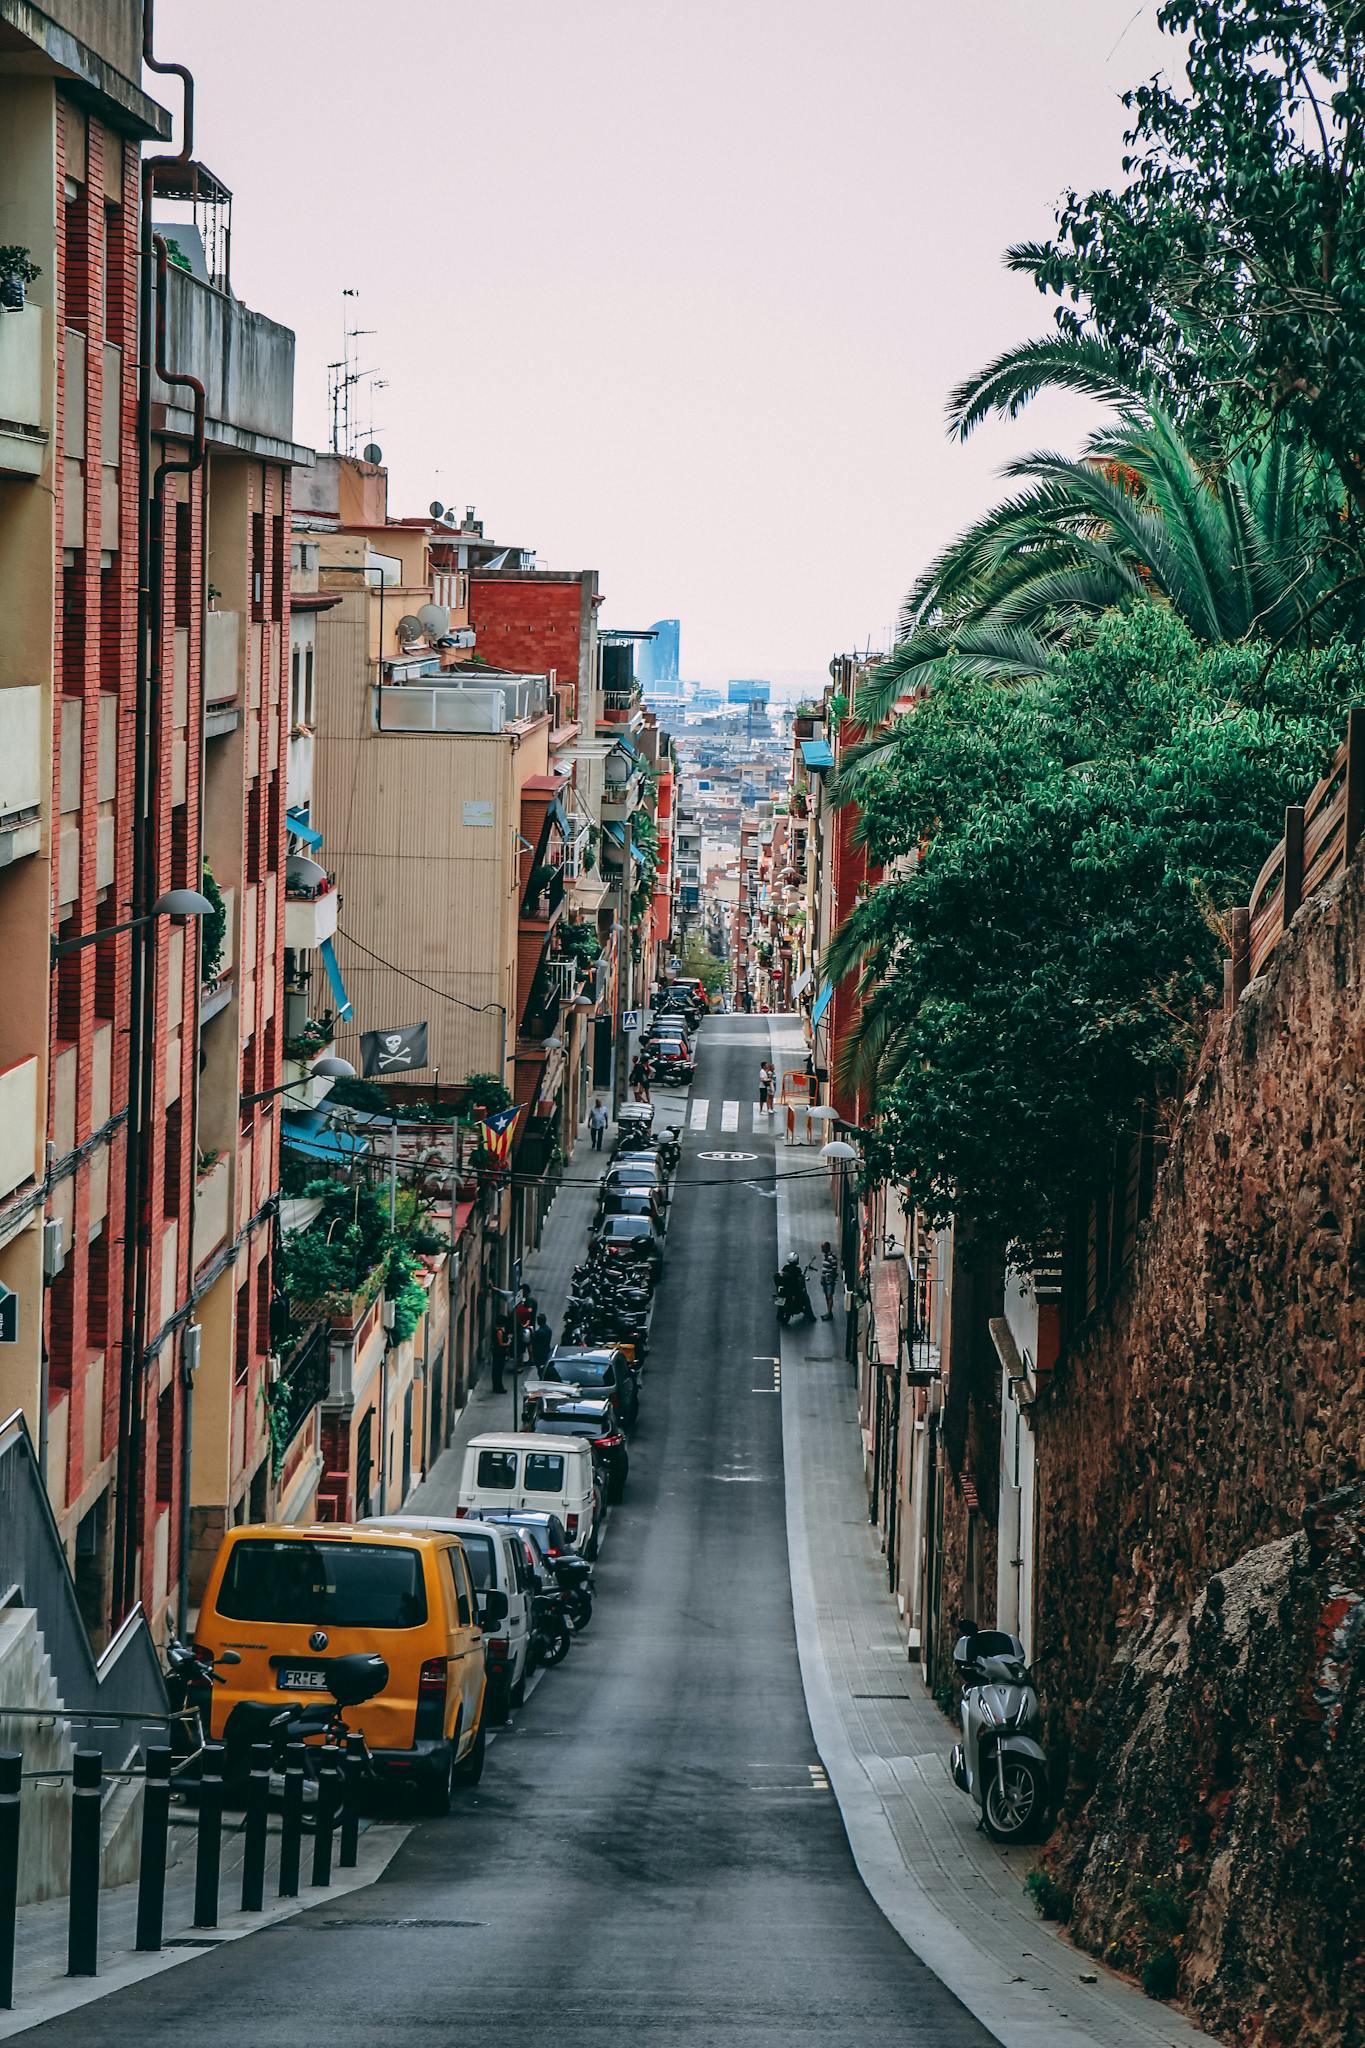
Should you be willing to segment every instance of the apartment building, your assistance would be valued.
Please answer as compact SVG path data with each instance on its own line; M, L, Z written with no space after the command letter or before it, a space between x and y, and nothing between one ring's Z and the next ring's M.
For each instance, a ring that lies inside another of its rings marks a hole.
M9 975L0 1036L0 1278L14 1299L15 1343L0 1345L0 1395L26 1414L86 1621L97 1642L139 1600L157 1625L186 1597L192 1510L220 1523L257 1488L271 1287L269 1221L276 1181L275 1106L255 1100L277 1082L284 773L280 734L288 608L287 533L293 385L293 336L239 304L227 273L229 191L194 155L193 130L181 119L180 151L143 159L143 143L168 137L172 119L142 93L143 8L127 3L28 12L0 52L0 102L9 146L0 165L0 234L28 250L28 303L0 315L0 566L8 623L0 654L1 792L0 926Z

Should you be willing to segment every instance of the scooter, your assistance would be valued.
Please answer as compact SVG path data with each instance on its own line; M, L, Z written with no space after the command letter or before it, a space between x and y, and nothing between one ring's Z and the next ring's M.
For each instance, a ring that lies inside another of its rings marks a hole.
M666 1171L671 1174L677 1170L681 1155L680 1134L676 1128L666 1128L659 1137L658 1146L661 1159Z
M531 1665L560 1663L568 1653L572 1639L565 1595L557 1588L535 1593L532 1599L532 1613L528 1657Z
M962 1741L953 1747L951 1759L953 1781L979 1804L982 1826L993 1839L1003 1842L1022 1842L1044 1831L1050 1800L1048 1759L1039 1739L1042 1729L1040 1708L1021 1639L1004 1631L986 1630L960 1636L952 1658L962 1685Z
M807 1269L790 1260L776 1276L774 1304L779 1322L784 1327L799 1321L808 1321L813 1323L816 1319L806 1280Z

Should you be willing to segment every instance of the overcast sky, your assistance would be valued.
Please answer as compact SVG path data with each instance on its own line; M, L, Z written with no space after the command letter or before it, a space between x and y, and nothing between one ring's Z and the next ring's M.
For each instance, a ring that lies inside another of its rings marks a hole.
M1047 321L1034 287L1001 269L1006 243L1047 233L1058 193L1117 177L1123 116L1116 95L1170 58L1148 0L627 0L384 0L161 1L159 52L190 63L199 83L196 152L235 190L233 278L242 299L297 330L296 435L327 446L326 363L340 354L344 311L375 335L357 345L388 383L371 401L397 512L472 502L496 537L535 547L550 567L598 567L612 625L680 616L685 676L821 676L833 652L884 641L905 588L940 544L991 501L994 471L1015 451L1076 443L1084 415L1057 400L958 449L943 436L942 405L951 383ZM371 400L356 415L367 440Z

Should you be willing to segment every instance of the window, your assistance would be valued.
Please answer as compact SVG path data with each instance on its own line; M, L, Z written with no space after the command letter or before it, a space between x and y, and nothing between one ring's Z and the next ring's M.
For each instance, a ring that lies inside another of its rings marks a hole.
M169 1383L158 1397L156 1415L156 1450L155 1461L157 1502L159 1507L170 1507L174 1490L174 1385Z
M516 1484L517 1472L517 1453L508 1451L483 1450L479 1455L477 1469L477 1486L492 1490L513 1490Z
M461 1626L469 1626L471 1621L471 1608L467 1574L459 1549L451 1548L446 1554L455 1589L458 1617Z
M291 673L289 718L291 729L302 721L302 706L300 692L301 649L295 644L291 649Z
M303 722L311 728L315 723L314 668L314 649L310 646L304 650L304 681Z
M526 1491L538 1491L550 1493L563 1493L565 1480L565 1459L561 1454L528 1453L525 1458L524 1486Z
M427 1608L419 1553L405 1548L326 1540L299 1541L250 1538L234 1547L217 1600L218 1612L228 1619L264 1623L286 1623L329 1628L414 1628L426 1620Z
M492 1588L496 1583L493 1553L495 1538L488 1536L478 1538L462 1535L461 1540L465 1560L475 1591L483 1591Z

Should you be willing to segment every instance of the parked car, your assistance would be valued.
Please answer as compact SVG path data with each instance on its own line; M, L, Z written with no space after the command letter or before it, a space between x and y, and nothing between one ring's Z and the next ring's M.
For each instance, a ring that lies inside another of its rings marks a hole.
M612 1399L625 1425L632 1428L638 1416L640 1396L640 1373L619 1348L607 1346L557 1346L553 1352L545 1376L573 1384L581 1395L607 1394Z
M648 1217L616 1215L603 1218L596 1231L592 1243L594 1252L609 1262L617 1261L644 1268L656 1276L662 1267L663 1251L661 1235Z
M645 1050L653 1079L665 1085L688 1083L695 1078L696 1064L694 1056L684 1041L679 1040L650 1041Z
M610 1192L627 1187L643 1187L656 1189L663 1204L667 1205L667 1172L660 1152L652 1147L649 1151L618 1154L612 1161L602 1178L599 1200Z
M376 1773L416 1787L428 1812L448 1812L456 1782L476 1782L483 1769L487 1685L483 1636L467 1562L459 1538L451 1533L326 1524L314 1526L248 1525L228 1530L220 1546L196 1621L196 1644L214 1656L228 1649L238 1654L204 1704L205 1735L221 1740L231 1714L244 1702L280 1703L282 1696L324 1693L330 1661L362 1652L383 1657L389 1679L377 1695L349 1712L348 1724L364 1736ZM486 1605L491 1624L504 1618Z
M579 1436L589 1443L605 1476L607 1500L615 1505L623 1498L629 1470L629 1452L625 1433L613 1402L609 1397L587 1397L545 1403L534 1424L534 1433L561 1436Z
M640 1215L648 1217L661 1233L664 1228L663 1200L660 1193L646 1185L619 1184L604 1190L599 1200L598 1217L614 1215Z
M565 1441L548 1450L544 1438L530 1433L486 1433L472 1438L466 1447L458 1501L461 1510L546 1508L560 1515L570 1538L578 1541L587 1555L596 1554L596 1508L593 1460L589 1447Z
M531 1619L530 1600L535 1581L518 1542L509 1531L459 1519L404 1514L369 1518L356 1526L363 1528L393 1528L454 1535L459 1538L481 1614L485 1611L485 1594L495 1590L507 1600L504 1618L484 1630L484 1644L489 1693L489 1716L494 1726L506 1720L510 1709L521 1704L526 1679Z

